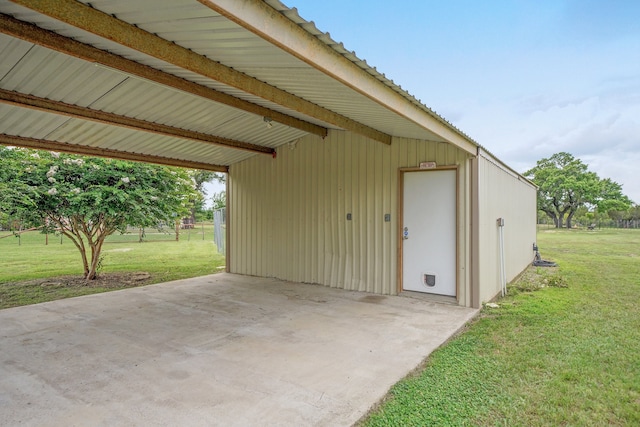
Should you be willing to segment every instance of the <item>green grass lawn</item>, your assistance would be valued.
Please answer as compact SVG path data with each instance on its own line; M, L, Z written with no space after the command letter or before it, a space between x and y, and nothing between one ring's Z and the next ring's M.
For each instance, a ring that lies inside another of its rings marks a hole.
M34 279L72 275L81 276L83 271L80 253L70 240L54 236L49 236L49 243L45 246L45 236L37 232L24 233L19 239L6 232L0 232L0 308L4 308L53 300L63 298L120 289L119 287L84 286L43 286L39 284L29 284L23 282ZM103 247L104 259L100 273L148 272L152 277L145 284L161 282L204 275L219 272L225 263L224 255L219 254L213 240L212 225L204 228L204 241L201 228L190 230L181 230L180 241L175 241L175 234L153 236L154 230L147 230L146 242L138 243L138 233L123 235L113 235Z
M498 302L499 308L485 308L480 315L464 332L431 355L417 372L393 387L383 404L361 424L368 426L599 426L640 426L640 230L557 231L541 230L537 238L543 257L559 263L556 273L540 268L532 270L510 289L509 295ZM568 287L547 287L531 292L540 282Z

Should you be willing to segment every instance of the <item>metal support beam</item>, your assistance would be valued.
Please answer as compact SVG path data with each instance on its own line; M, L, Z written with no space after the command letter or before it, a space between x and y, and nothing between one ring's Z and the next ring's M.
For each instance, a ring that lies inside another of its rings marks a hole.
M94 63L99 64L163 85L260 116L268 117L276 122L325 138L328 132L326 128L235 97L136 62L82 43L36 26L16 19L4 14L0 14L0 32L50 49Z
M477 144L460 131L405 92L396 90L379 80L379 76L372 75L351 60L287 17L287 12L282 13L276 10L266 2L261 0L198 0L199 2L251 32L277 46L318 70L335 79L382 106L411 121L471 154L475 154Z
M197 141L229 148L271 155L276 151L274 149L250 143L223 138L207 134L182 129L123 116L60 102L7 90L0 89L0 102L21 107L34 109L92 121L96 122L124 127L130 129Z
M102 157L165 165L227 173L229 168L226 166L176 159L150 155L120 151L81 145L16 136L4 134L0 134L0 144L9 146L13 146L44 150L56 151L82 155Z
M317 119L360 134L387 144L391 144L391 136L381 132L273 86L176 44L75 0L10 0L16 3L63 22L122 45L233 87Z

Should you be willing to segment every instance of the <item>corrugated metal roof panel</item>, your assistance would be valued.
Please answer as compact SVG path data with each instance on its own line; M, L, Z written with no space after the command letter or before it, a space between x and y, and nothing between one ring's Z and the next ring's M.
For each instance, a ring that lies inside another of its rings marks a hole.
M260 74L268 81L279 87L283 88L292 93L304 93L304 97L319 105L331 105L331 110L360 122L371 125L375 124L375 128L392 135L420 139L425 139L437 141L444 141L442 138L426 130L422 127L408 120L399 120L397 116L378 103L374 103L364 95L354 91L345 97L344 87L337 81L324 74L319 75L310 69L289 69L285 70L277 69L261 69ZM307 83L311 80L315 83L312 87ZM253 69L249 72L254 73Z
M302 136L306 133L274 122L271 128L267 129L262 117L206 100L197 96L166 88L132 77L116 87L90 107L144 120L236 140L243 141L274 148L290 140Z
M0 33L0 57L3 61L0 61L0 81L10 72L15 64L19 62L22 57L27 54L32 45L23 41L14 39L10 37Z
M118 150L126 152L143 154L223 165L229 165L255 155L254 153L178 138L160 135L76 119L44 112L0 104L0 120L2 133L24 137ZM278 141L277 146L290 142L304 135L304 132L293 130L285 126L275 124L272 128L268 129L262 121L259 125L252 127L245 127L241 135L254 140ZM227 124L232 130L238 125Z
M66 117L53 115L38 111L27 110L0 103L0 133L22 136L29 138L44 139L67 121L70 120Z
M82 2L90 5L94 8L113 15L124 21L138 24L149 23L158 23L162 24L179 22L184 20L188 20L219 15L196 1L188 0L138 0L134 1L126 0L79 0Z
M243 62L247 67L258 62L267 66L278 64L289 66L298 63L297 59L288 54L203 5L191 0L158 1L154 0L139 0L135 2L107 1L83 1L93 7L170 41L237 69L241 71Z
M243 151L195 142L190 140L165 136L76 119L60 120L60 116L47 113L38 112L36 120L43 122L51 122L46 135L38 134L29 135L24 128L42 129L41 122L36 128L31 121L25 121L26 118L35 118L34 114L24 114L28 110L0 105L0 116L3 120L3 132L10 135L17 135L100 148L107 148L132 153L143 154L223 165L228 165L245 159L255 154ZM12 114L15 124L10 126L4 120L3 110L8 108L13 110Z
M208 134L230 139L234 139L274 148L306 133L277 124L267 130L262 117L204 99L200 97L169 88L110 69L90 64L84 61L24 42L14 43L10 37L1 37L0 42L0 51L15 50L15 46L22 46L23 55L10 55L13 62L4 58L2 63L10 70L0 81L0 88L91 108L112 113ZM228 160L215 160L221 164L229 164L239 157L233 156ZM7 129L8 133L22 135Z
M189 0L166 1L136 0L137 11L153 10L153 16L133 11L136 21L128 21L152 33L166 32L168 27L180 29L171 35L163 33L168 40L194 51L295 95L334 111L337 101L350 99L350 108L336 111L362 123L387 133L411 138L434 139L434 135L414 123L402 118L359 93L335 80L236 24L227 20L203 5ZM274 110L324 126L333 127L237 89L140 53L107 40L55 21L49 22L44 18L43 24L59 33L186 79ZM99 1L91 2L91 6L124 20L132 7L124 2ZM352 54L324 34L317 30L313 24L307 23L301 25L316 36L331 41L328 45L344 54ZM190 29L190 20L200 7L198 31ZM293 85L296 74L305 74L304 84L297 86ZM22 11L21 15L28 19L35 19L31 11ZM324 94L331 93L335 96L314 96L314 93ZM372 68L367 66L366 71L375 72ZM280 4L280 10L285 10L286 6ZM392 84L387 78L380 80ZM367 63L353 56L360 63ZM352 116L363 111L367 113ZM388 123L383 129L379 126ZM301 17L298 21L305 22Z
M108 72L84 61L71 57L37 46L30 47L25 55L12 61L3 57L2 64L11 64L11 70L0 79L1 88L86 107L90 105L125 79L127 77ZM0 46L2 46L4 40L0 40Z
M267 131L261 117L137 78L4 36L0 34L0 53L3 53L0 70L0 87L78 105L232 139L237 139L274 148L303 136L303 132L276 123ZM123 20L301 98L388 134L419 139L443 140L419 125L408 120L243 28L200 3L192 0L98 0L89 2L92 7ZM329 128L337 127L246 92L157 59L9 2L1 2L0 11L82 42L267 108ZM429 109L351 52L299 16L297 10L289 8L277 0L267 0L266 3L340 54L420 108L433 114ZM229 154L223 164L230 164L239 157ZM443 118L434 116L451 127ZM136 143L143 144L142 139L138 138ZM251 153L242 152L242 158Z

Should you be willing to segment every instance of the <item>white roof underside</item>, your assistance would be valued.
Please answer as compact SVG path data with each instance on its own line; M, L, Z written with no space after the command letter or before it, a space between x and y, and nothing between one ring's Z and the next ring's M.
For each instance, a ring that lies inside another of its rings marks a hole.
M302 130L274 122L271 128L266 127L262 116L175 89L0 33L0 89L6 90L206 134L245 142L273 149L308 134ZM448 142L424 125L407 118L345 84L194 0L98 0L89 2L92 7L272 86L391 136ZM227 166L259 154L252 152L115 126L0 102L0 134L102 148L158 157ZM0 0L0 13L165 72L304 121L330 129L340 128L318 118L262 98L108 40L5 0ZM402 95L408 103L417 106L474 145L476 144L396 85L300 17L296 11L275 0L269 0L268 5L358 66L361 72L374 76L380 84Z

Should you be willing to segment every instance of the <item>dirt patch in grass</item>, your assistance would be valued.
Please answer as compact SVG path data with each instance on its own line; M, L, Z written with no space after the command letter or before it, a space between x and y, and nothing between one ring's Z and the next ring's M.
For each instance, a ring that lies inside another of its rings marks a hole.
M513 283L508 286L508 295L514 295L523 292L531 292L548 287L554 287L567 288L568 284L566 279L559 271L559 267L539 267L531 266Z
M96 280L85 280L81 275L68 275L19 281L0 283L0 309L22 306L73 297L136 287L154 283L154 278L148 272L121 272L117 273L101 273Z
M146 272L127 272L125 273L102 273L94 280L86 280L81 276L62 276L36 279L32 280L8 283L5 285L22 286L40 286L44 288L96 288L117 289L142 286L151 282L152 276Z

